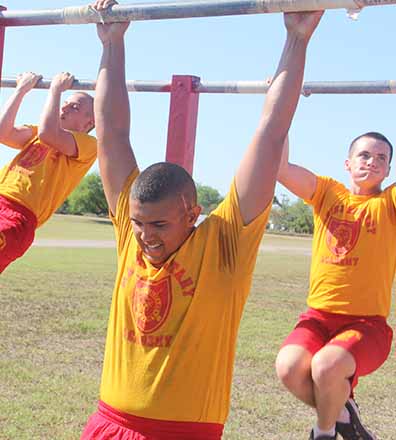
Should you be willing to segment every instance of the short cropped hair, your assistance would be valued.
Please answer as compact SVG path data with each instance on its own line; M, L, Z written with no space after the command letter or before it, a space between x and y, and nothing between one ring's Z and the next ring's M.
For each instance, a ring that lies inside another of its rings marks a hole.
M393 155L393 147L390 141L382 134L378 132L367 132L357 137L351 142L348 153L349 153L349 157L352 153L356 142L362 138L367 137L386 143L389 147L390 151L390 155L389 162L391 162Z
M195 206L197 202L197 193L195 184L189 173L181 166L168 162L160 162L152 165L147 168L137 177L132 186L130 195L133 200L137 200L141 203L161 201L169 197L180 196L184 197L187 202Z

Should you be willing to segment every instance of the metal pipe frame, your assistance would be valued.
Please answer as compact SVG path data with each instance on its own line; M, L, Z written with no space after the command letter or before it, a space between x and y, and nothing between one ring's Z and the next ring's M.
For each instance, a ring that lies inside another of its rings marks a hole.
M383 80L381 81L326 81L304 82L302 90L302 95L307 96L314 94L396 94L396 80ZM219 82L211 81L198 81L194 83L193 90L196 93L219 94L265 94L269 87L268 81L223 81ZM127 83L128 92L146 92L167 93L171 92L171 81L154 81L130 80L125 82ZM77 80L73 82L71 90L94 91L96 82L92 80ZM1 87L8 88L16 88L16 78L5 77L0 80ZM41 79L34 88L38 89L48 89L52 80L45 79Z
M308 11L332 9L345 9L353 11L358 11L367 6L379 6L396 4L396 0L181 0L177 1L146 3L138 3L127 5L116 5L100 14L90 6L67 7L62 9L38 10L4 11L0 12L0 26L22 26L95 23L169 19L252 14L266 13Z

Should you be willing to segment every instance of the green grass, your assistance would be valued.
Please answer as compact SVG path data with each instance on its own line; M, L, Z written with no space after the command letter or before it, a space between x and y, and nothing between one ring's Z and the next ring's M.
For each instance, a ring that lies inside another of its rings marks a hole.
M115 250L79 249L32 248L24 257L10 266L0 279L0 307L1 313L0 336L0 439L77 439L89 413L94 410L98 390L106 325L115 269Z
M114 249L63 249L33 247L26 255L9 267L0 279L0 440L77 440L89 414L95 409L98 393L108 312L116 267ZM307 440L314 418L313 412L286 392L275 377L274 361L281 342L291 329L300 311L304 309L308 280L310 239L267 236L263 242L268 251L260 253L250 296L240 329L232 395L232 407L224 436L225 440ZM394 354L392 354L385 366L369 377L361 380L356 394L365 419L381 440L395 440L395 413L394 396L396 391ZM40 237L59 239L112 239L112 228L108 224L96 223L87 218L57 216L40 230Z
M103 218L80 216L62 215L55 215L50 218L50 220L37 230L36 237L39 239L46 239L79 240L113 240L114 236L113 227L109 219Z

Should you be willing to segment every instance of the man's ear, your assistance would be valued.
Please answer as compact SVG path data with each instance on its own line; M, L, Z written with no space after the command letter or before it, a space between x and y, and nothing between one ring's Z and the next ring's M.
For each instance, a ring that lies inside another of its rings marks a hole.
M95 126L93 119L89 119L84 125L83 130L85 133L89 133Z
M350 171L350 160L348 159L346 159L344 163L344 166L345 170Z
M194 226L198 218L202 211L202 207L200 205L196 205L190 209L188 213L188 220L189 226Z

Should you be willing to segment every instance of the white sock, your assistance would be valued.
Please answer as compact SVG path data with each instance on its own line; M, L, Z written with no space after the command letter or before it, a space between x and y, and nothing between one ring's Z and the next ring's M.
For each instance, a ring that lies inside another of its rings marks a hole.
M345 423L350 423L350 415L348 411L345 406L344 406L341 411L337 419L337 422Z
M321 430L318 426L317 424L316 424L313 429L314 433L314 438L318 438L317 437L326 435L327 436L335 436L335 426L333 426L333 428L327 431Z

